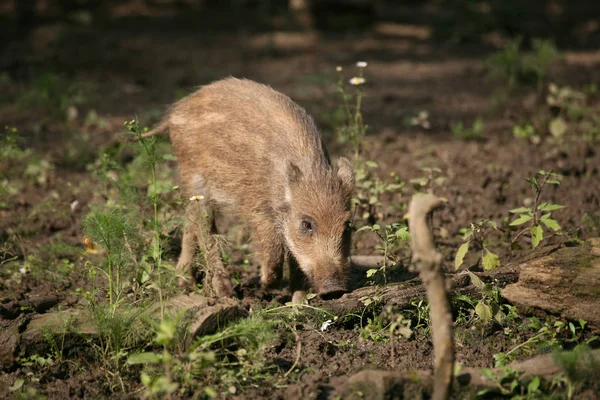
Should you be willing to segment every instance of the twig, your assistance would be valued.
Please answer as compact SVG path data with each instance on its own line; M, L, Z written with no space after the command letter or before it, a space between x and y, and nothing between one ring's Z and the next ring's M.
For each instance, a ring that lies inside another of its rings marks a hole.
M452 379L454 359L454 340L452 328L452 318L444 276L440 269L442 262L442 255L436 251L431 230L428 225L432 212L442 206L442 201L430 194L418 196L413 196L409 208L409 215L411 242L413 261L425 286L430 305L431 322L434 351L434 381L433 400L448 400Z

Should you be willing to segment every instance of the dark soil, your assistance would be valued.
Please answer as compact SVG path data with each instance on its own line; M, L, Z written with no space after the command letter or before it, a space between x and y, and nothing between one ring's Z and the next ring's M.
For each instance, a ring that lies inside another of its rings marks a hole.
M449 272L461 241L459 230L484 217L496 221L501 230L491 234L489 245L504 265L531 252L526 238L511 246L508 240L517 234L508 228L509 210L530 203L533 194L526 180L542 168L565 175L560 186L546 189L544 200L568 206L552 214L567 232L580 238L599 236L598 225L583 216L600 216L600 146L573 134L559 141L544 136L541 145L513 138L512 126L524 120L543 126L549 114L544 95L525 83L504 103L497 107L499 83L487 80L483 60L501 42L518 32L525 36L554 38L565 58L551 69L552 82L577 88L600 82L600 30L596 27L600 8L584 1L562 6L549 1L544 11L524 1L513 14L500 7L477 23L462 2L457 7L438 1L393 7L384 15L374 16L364 11L348 15L349 23L332 11L330 25L337 30L320 30L318 39L309 34L287 32L293 27L275 11L219 6L182 8L164 0L154 5L133 1L105 2L104 8L81 15L93 17L90 24L42 10L33 25L17 25L11 5L0 5L0 28L3 39L0 49L0 122L18 128L24 144L53 167L9 181L21 183L0 201L0 279L0 306L38 296L57 295L55 309L75 307L81 302L74 290L90 287L83 251L82 219L92 206L106 202L105 189L97 178L99 149L123 130L123 122L138 116L148 127L157 121L170 102L200 85L231 75L261 81L292 97L316 118L333 156L349 154L348 148L334 140L334 114L340 101L334 90L335 66L343 66L348 80L355 72L355 61L367 60L364 117L370 128L365 144L365 158L378 162L377 175L387 180L393 171L404 181L423 176L422 167L439 167L445 180L434 192L450 201L435 217L435 233ZM230 398L276 398L284 396L286 384L322 382L372 366L387 369L430 369L433 349L427 334L392 344L361 338L359 330L351 326L322 332L317 329L300 330L297 338L283 338L266 352L266 361L282 375L293 367L299 342L302 355L284 386L247 385ZM107 379L100 362L81 349L66 350L65 358L72 361L37 370L32 381L29 368L18 362L0 374L0 397L9 396L8 388L19 378L48 398L140 397L139 371L132 370L124 375L123 389ZM491 368L494 354L512 348L516 344L502 327L458 330L457 358L463 365ZM230 229L232 270L241 278L240 292L251 306L288 301L290 295L258 296L258 266L252 259L244 233ZM78 85L87 99L69 110L58 107L68 90L63 87L45 103L24 105L21 100L47 71ZM379 223L399 222L414 190L408 186L401 194L384 196ZM482 139L469 141L453 137L450 126L462 120L469 127L478 116L486 121ZM354 254L376 254L377 237L367 231L355 234ZM168 225L167 259L176 260L180 234L176 222ZM430 129L407 125L406 120L421 110L429 111ZM0 330L15 326L19 321L8 311L0 314ZM22 276L8 265L32 264L31 273ZM0 173L10 176L16 166L0 160ZM534 333L513 328L522 342ZM103 122L84 121L93 109ZM465 264L477 268L476 254L468 255ZM124 166L133 158L127 151L119 153ZM174 178L174 164L168 162L165 175ZM598 95L590 95L590 103L598 113ZM69 112L78 114L66 123L63 116ZM397 253L408 261L408 248ZM280 32L272 41L267 35L272 32ZM222 226L231 225L226 216Z

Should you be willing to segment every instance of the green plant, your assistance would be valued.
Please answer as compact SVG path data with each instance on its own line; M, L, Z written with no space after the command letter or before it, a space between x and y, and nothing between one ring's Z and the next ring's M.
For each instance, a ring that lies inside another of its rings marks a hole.
M84 232L94 243L98 243L104 247L107 252L106 263L106 270L100 269L106 276L108 283L108 292L109 302L115 312L122 295L124 282L122 275L127 264L131 259L133 252L130 251L133 245L139 243L139 237L137 231L127 215L117 209L110 209L106 211L96 210L90 212L84 219L83 224Z
M533 353L537 348L558 350L563 348L563 343L579 343L583 338L583 331L586 329L587 321L581 319L575 322L559 321L552 322L549 318L543 322L535 317L531 317L530 322L527 328L535 330L537 332L524 342L517 345L507 352L499 353L494 355L495 366L503 366L513 361L519 352L529 355ZM583 343L587 345L597 340L599 336L593 336ZM565 335L571 334L570 338L565 338Z
M360 332L361 338L370 340L375 342L392 343L395 337L402 337L406 339L410 338L414 332L410 328L412 320L406 318L401 314L394 311L393 307L389 306L386 306L382 313L371 318L367 318L367 325L361 327Z
M395 265L399 261L394 254L400 244L410 245L410 236L407 225L404 223L393 223L382 228L379 224L362 226L357 232L368 230L375 233L382 242L375 247L383 254L384 261L381 267L377 269L371 269L366 272L368 279L379 272L383 275L385 284L387 284L386 272L386 268L388 261Z
M583 91L579 91L567 86L560 87L551 82L548 87L548 93L546 97L546 102L553 115L548 124L548 129L553 138L560 140L564 138L565 134L569 131L580 133L585 140L596 140L600 135L600 118L595 110L588 105L588 95Z
M591 391L597 393L600 388L600 377L599 373L600 369L600 364L594 356L590 348L587 344L579 344L572 351L566 352L557 352L553 354L553 362L557 365L565 372L568 392L568 399L572 398L576 388L584 388L591 389Z
M582 222L586 225L591 232L595 232L596 234L600 234L600 215L594 214L590 212L588 212L584 214L582 218Z
M485 124L481 118L477 118L473 123L471 127L464 125L462 121L454 124L451 126L451 130L454 137L459 139L468 140L472 140L481 138L485 128Z
M430 312L430 308L429 303L422 299L420 300L411 302L411 308L406 310L406 314L410 319L410 324L407 326L413 330L413 331L418 332L423 336L427 336L431 333Z
M44 339L50 346L51 358L59 363L63 361L65 346L65 341L67 334L77 334L74 324L75 319L73 315L66 314L63 319L63 323L59 330L61 333L56 333L54 329L48 326L42 326L41 331Z
M352 199L352 204L354 205L356 212L360 214L362 218L374 224L377 219L377 210L382 205L381 198L384 194L395 194L403 188L406 183L393 174L394 181L390 183L384 181L371 171L379 165L375 161L369 161L363 162L359 160L355 162L355 195Z
M50 72L46 72L35 79L31 87L18 99L17 103L22 107L28 107L42 108L48 112L51 117L61 117L67 119L75 117L77 112L76 106L87 103L93 96L93 86L79 82L72 82L59 75Z
M164 313L163 285L162 283L163 272L162 253L160 238L161 229L158 211L159 203L159 188L157 176L157 167L160 163L174 158L159 154L156 150L157 142L157 137L146 139L142 137L142 130L137 120L130 120L125 125L128 131L137 138L141 148L144 159L150 171L151 179L149 190L149 194L153 208L153 220L152 227L154 236L151 242L150 254L153 261L154 269L154 275L157 279L157 287L161 309L161 317Z
M163 317L162 321L156 326L156 335L154 339L155 344L163 347L162 353L148 352L130 354L127 359L127 365L145 365L149 371L151 366L160 366L163 370L152 375L145 371L141 372L140 379L146 390L146 398L166 396L170 398L178 390L183 391L192 384L192 368L199 370L207 367L215 361L215 352L208 352L192 351L179 356L173 355L169 349L175 346L177 328L180 324L183 315L180 313L172 318ZM205 393L212 393L213 389L205 386Z
M336 67L338 73L337 90L342 97L345 120L343 125L337 128L337 134L338 140L342 143L350 142L356 162L359 158L363 139L369 127L364 122L361 110L363 95L363 85L366 81L364 77L364 70L367 64L363 62L357 62L358 71L358 75L350 79L349 83L355 88L352 94L346 88L342 67Z
M464 228L460 231L463 233L463 243L459 248L455 256L455 269L458 269L463 264L464 258L468 251L470 246L474 246L480 249L480 254L483 266L485 270L492 270L500 265L499 257L488 248L485 238L485 233L488 228L498 229L495 222L487 219L482 219L475 223L472 223L469 228Z
M488 70L488 77L495 79L499 79L507 85L509 91L513 89L520 83L535 82L540 91L544 83L547 78L550 67L561 58L560 52L556 48L552 41L535 39L532 42L532 52L525 52L521 50L522 40L520 36L507 43L503 49L487 57L484 62Z
M513 244L522 235L529 231L533 248L537 247L544 238L544 228L553 232L559 232L561 228L557 221L552 218L552 211L559 210L566 206L545 202L541 203L540 200L543 190L546 185L560 185L559 179L561 175L548 171L540 170L534 177L525 179L530 185L534 193L533 205L530 207L522 207L510 210L511 213L518 214L518 217L510 223L510 226L519 226L524 224L530 222L531 226L519 232L513 240Z
M413 186L416 191L421 191L426 188L428 193L432 193L434 186L441 186L445 182L447 178L441 174L441 169L434 167L424 167L419 169L425 173L425 175L421 177L410 179L409 181Z
M518 139L523 139L531 141L534 144L539 144L541 141L541 137L537 133L535 128L532 124L526 123L522 125L515 124L513 128L513 136Z
M502 305L500 295L501 291L497 282L489 283L485 283L475 274L470 271L467 271L473 285L477 288L481 290L481 298L477 300L465 295L457 295L456 300L469 304L471 308L469 311L471 318L476 317L475 322L480 324L483 331L486 325L493 321L500 324L516 319L518 315L514 309L509 305Z
M492 393L499 393L504 396L512 396L511 398L515 400L522 400L536 398L540 396L546 391L547 384L543 379L538 376L529 377L523 376L519 372L505 366L499 374L489 369L481 369L482 374L488 379L495 383L496 387L483 389L477 392L477 396L483 396Z

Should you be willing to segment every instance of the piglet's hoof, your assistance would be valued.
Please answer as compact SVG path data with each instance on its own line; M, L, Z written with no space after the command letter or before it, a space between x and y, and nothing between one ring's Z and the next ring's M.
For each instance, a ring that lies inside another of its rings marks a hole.
M228 298L234 296L235 293L231 281L227 275L220 273L216 273L213 277L211 282L212 286L215 296L220 298L222 297L226 297Z
M189 278L179 277L177 281L177 285L181 288L187 288L191 287L192 283L190 279Z
M307 294L306 291L302 290L298 291L295 291L292 296L292 303L295 304L301 304L304 300L305 299Z

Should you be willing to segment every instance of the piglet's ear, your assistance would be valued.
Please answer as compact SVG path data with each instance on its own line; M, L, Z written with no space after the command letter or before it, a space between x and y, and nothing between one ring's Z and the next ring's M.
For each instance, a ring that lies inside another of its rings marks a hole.
M298 166L289 161L286 170L286 176L285 199L287 203L290 203L292 199L292 186L299 182L301 180L303 175Z
M300 181L303 175L299 168L294 163L290 162L289 162L287 166L287 170L286 172L288 185L292 185Z
M337 162L338 172L337 170L337 175L341 182L345 193L348 197L351 195L354 189L355 185L355 179L353 169L350 161L344 157L340 157Z

